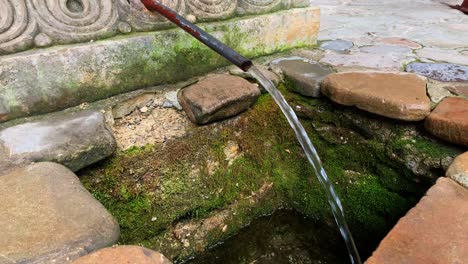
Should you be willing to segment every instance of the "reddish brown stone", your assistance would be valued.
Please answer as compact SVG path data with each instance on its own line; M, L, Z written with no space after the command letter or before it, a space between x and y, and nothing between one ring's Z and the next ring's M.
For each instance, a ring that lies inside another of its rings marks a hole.
M457 95L459 95L468 96L468 85L464 85L460 84L458 85L449 86L443 87L447 90Z
M430 188L425 197L401 219L383 240L377 249L373 254L366 262L366 264L397 264L401 263L422 264L460 264L465 263L468 259L468 190L459 185L455 182L448 178L439 178L436 184Z
M466 99L454 97L444 98L431 113L425 121L425 128L432 134L450 142L463 145L468 146L468 100Z
M407 39L396 37L388 37L386 38L381 38L379 41L385 44L392 45L405 46L414 49L418 49L422 47L421 45L417 43Z
M165 257L161 254L157 252L141 247L137 246L117 246L119 247L105 248L82 257L73 262L73 264L125 264L129 263L134 264L170 264L171 262Z
M193 85L181 90L178 95L179 102L191 121L200 124L204 124L229 117L233 116L249 108L256 100L260 94L259 88L242 78L230 75L222 74L210 76Z
M354 106L372 113L392 118L409 121L416 121L424 119L430 112L430 101L426 94L426 79L415 74L400 73L368 72L346 72L328 75L322 83L322 92L332 100L340 104Z
M447 176L456 181L460 184L468 188L468 152L466 152L456 157L447 170L446 175Z

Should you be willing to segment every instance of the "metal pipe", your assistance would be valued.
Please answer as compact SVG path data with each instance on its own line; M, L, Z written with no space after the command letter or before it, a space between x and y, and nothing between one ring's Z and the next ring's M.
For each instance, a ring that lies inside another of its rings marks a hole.
M213 50L219 54L244 71L246 71L253 65L251 60L247 59L231 48L209 34L197 26L187 20L168 7L164 5L160 2L156 0L140 0L149 11L157 12L193 36Z

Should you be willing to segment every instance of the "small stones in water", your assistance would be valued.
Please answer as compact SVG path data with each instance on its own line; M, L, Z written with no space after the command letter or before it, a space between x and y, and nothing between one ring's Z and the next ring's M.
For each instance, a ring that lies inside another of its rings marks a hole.
M430 101L426 94L426 79L413 74L397 73L369 72L346 72L329 75L323 82L321 91L333 101L344 105L355 106L363 110L373 113L392 118L409 121L416 121L424 119L430 112Z
M425 121L425 127L431 134L450 142L463 145L468 146L468 99L453 97L446 98L440 103L437 106L431 113Z
M305 96L316 97L320 97L321 94L320 89L320 82L328 75L334 73L333 68L303 58L293 57L281 58L274 61L271 63L278 66L284 75L286 80L290 82L289 88L298 93Z
M468 66L464 66L455 64L447 63L425 63L415 62L408 65L407 64L406 71L418 74L437 80L447 82L468 82Z
M200 124L206 124L218 120L224 119L238 114L249 108L257 99L260 94L259 88L253 84L242 78L230 75L222 74L218 74L207 77L199 82L181 90L178 95L179 101L183 109L187 114L191 121Z

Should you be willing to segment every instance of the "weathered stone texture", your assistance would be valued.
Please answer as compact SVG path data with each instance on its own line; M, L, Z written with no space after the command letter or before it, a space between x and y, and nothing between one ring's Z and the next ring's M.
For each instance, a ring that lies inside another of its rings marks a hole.
M62 164L75 171L100 160L112 154L116 147L116 143L112 134L107 128L102 113L93 111L86 111L48 118L44 120L22 124L0 130L0 168L5 167L32 162L43 161L53 161Z
M19 117L55 111L77 105L84 102L91 102L128 91L157 84L175 82L206 73L229 63L178 28L149 34L133 35L128 37L91 43L40 50L0 57L0 122ZM319 26L319 9L311 7L278 12L274 14L243 18L237 20L199 25L247 57L252 57L269 54L289 48L315 44Z
M467 188L468 188L468 152L466 152L456 157L447 170L446 175L447 176L456 181L460 184Z
M281 58L274 61L273 64L277 64L281 71L284 75L286 80L290 82L289 88L298 93L305 96L316 97L320 97L321 95L320 87L323 79L330 74L335 73L331 67L327 66L311 61L301 58L291 57L289 58Z
M450 142L463 145L468 147L468 99L454 97L444 98L431 113L425 121L425 127L431 134Z
M468 82L468 66L461 65L448 63L425 63L416 62L408 64L405 71L410 72L425 76L437 80L447 82Z
M0 205L0 263L4 264L17 263L65 263L69 260L75 259L91 251L111 245L117 241L119 234L119 227L116 221L106 210L81 184L79 179L68 169L59 164L44 162L17 169L0 176L0 191L2 198Z
M163 255L158 252L142 247L136 246L117 246L119 247L106 248L99 250L88 255L82 257L73 262L73 264L124 264L128 263L137 264L171 264L171 262Z
M65 1L53 0L49 1L43 0L3 0L0 5L0 17L4 18L0 22L0 54L17 52L34 47L44 47L56 43L65 44L88 41L113 36L119 33L128 33L132 31L146 31L165 28L173 25L159 15L148 11L139 0L71 0ZM208 1L192 0L166 0L162 2L180 14L194 17L194 20L212 20L229 18L239 14L251 14L260 13L300 6L307 6L309 1L299 0L288 1L284 0L264 0L260 1L246 0L212 0Z
M260 94L260 89L242 78L229 75L221 74L210 76L195 84L183 89L179 93L179 100L182 107L187 114L191 121L200 124L204 124L229 117L233 116L249 108L256 100Z
M323 82L322 87L322 92L332 100L340 104L351 106L355 106L363 110L373 113L392 118L408 121L414 121L423 120L430 112L430 101L426 94L426 79L413 74L397 73L367 72L347 72L329 75Z
M440 178L434 186L429 189L425 197L399 221L384 239L374 253L366 262L366 264L381 264L410 263L414 264L443 263L465 263L468 258L468 214L468 190L459 185L450 179L446 178Z

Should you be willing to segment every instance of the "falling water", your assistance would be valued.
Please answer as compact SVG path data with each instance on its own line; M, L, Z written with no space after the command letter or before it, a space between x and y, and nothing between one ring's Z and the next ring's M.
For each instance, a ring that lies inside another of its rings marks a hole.
M351 259L352 264L360 264L361 262L360 257L345 219L343 209L340 201L323 167L320 159L315 148L309 138L304 128L298 119L296 114L280 92L271 81L264 76L254 65L248 71L270 94L283 113L286 117L290 125L294 131L306 155L309 162L312 166L319 181L322 185L325 192L333 214L336 222L343 237Z

